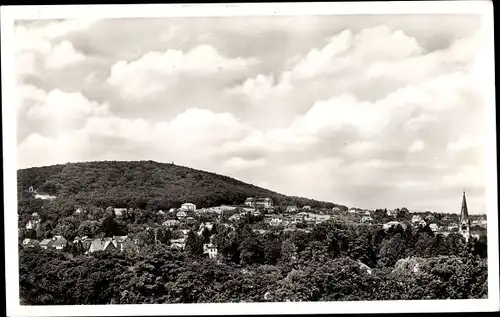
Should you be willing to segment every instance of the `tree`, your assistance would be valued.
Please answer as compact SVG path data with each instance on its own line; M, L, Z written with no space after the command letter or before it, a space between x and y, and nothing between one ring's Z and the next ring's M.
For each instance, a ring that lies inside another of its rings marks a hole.
M199 255L203 254L203 243L200 237L199 237L191 230L187 233L187 237L185 243L185 250L191 254L194 255Z

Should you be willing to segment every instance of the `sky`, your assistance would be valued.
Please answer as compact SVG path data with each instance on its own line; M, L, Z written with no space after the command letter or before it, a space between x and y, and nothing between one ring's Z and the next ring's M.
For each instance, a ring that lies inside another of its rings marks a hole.
M466 188L470 213L485 213L484 128L485 122L483 101L475 75L482 34L480 15L331 15L326 16L194 18L147 18L91 20L45 20L17 21L15 27L17 87L17 155L19 168L82 161L111 160L151 160L176 164L226 175L282 193L323 200L360 208L408 208L412 211L460 212L462 192Z

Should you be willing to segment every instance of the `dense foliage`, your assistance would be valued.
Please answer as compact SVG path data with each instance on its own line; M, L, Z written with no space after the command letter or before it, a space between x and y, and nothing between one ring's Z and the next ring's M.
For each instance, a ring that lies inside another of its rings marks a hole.
M160 209L164 210L173 207L178 208L182 203L191 202L201 208L215 206L223 204L240 204L248 197L270 197L277 206L285 206L290 204L332 208L336 204L297 197L291 197L276 193L229 177L176 165L159 163L151 161L132 161L128 162L114 161L70 163L62 165L57 165L24 169L18 171L18 193L22 194L30 185L42 192L56 196L62 200L69 201L82 205L92 205L105 208L109 206L156 210ZM346 206L339 206L345 210Z
M478 298L487 297L487 273L485 243L480 241L465 242L460 235L438 236L424 228L419 230L396 228L385 231L361 226L353 227L330 222L315 226L310 233L301 231L287 232L276 230L260 235L250 230L247 222L242 221L234 230L220 228L215 233L215 243L219 246L222 257L219 261L203 257L200 246L203 236L189 233L185 251L170 250L165 244L143 245L138 253L115 253L97 252L90 255L75 255L39 249L25 249L20 251L20 277L21 297L24 303L36 305L51 304L104 304L226 302L301 301Z

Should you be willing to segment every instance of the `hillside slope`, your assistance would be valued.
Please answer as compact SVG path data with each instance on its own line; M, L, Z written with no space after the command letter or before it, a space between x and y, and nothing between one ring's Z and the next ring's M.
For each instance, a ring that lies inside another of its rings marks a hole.
M30 185L39 191L54 195L61 199L73 199L80 204L88 204L104 207L108 206L156 209L165 209L173 207L178 207L185 202L193 202L199 207L206 207L223 204L240 204L248 197L271 197L276 205L285 206L289 204L306 205L329 208L336 206L347 208L330 202L322 202L304 198L287 196L234 179L226 176L172 164L167 164L150 161L100 161L94 162L70 163L50 166L29 168L18 170L18 194L24 194Z

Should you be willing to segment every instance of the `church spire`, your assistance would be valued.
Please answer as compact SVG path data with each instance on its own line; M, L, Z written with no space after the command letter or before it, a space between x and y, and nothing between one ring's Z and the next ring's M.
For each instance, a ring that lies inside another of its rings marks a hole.
M467 206L466 200L465 189L463 192L463 197L461 211L460 219L460 223L469 223L469 218Z

